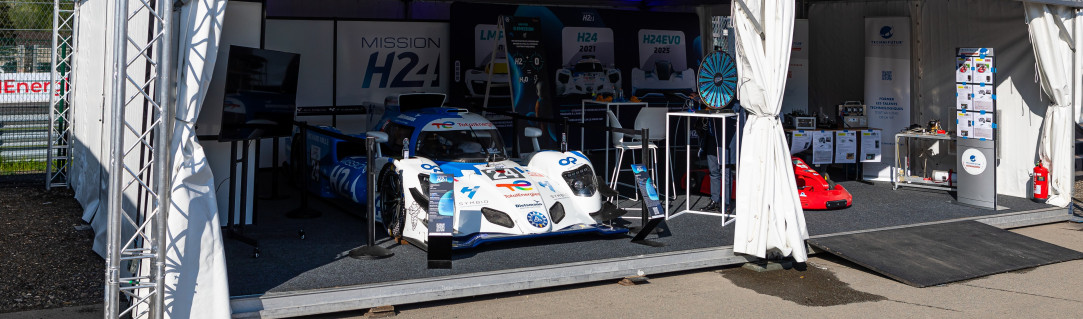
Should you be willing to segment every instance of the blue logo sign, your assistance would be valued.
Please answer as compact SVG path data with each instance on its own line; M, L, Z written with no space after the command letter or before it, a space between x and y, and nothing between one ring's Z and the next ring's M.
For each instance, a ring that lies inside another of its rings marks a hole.
M480 186L476 186L472 187L463 187L460 192L467 195L469 199L472 199L476 193Z
M546 181L539 181L538 184L541 188L542 187L549 189L551 192L555 192L555 190L552 185L552 184Z
M975 155L971 155L969 159L970 159L971 162L976 162L976 157Z
M442 172L442 171L438 166L429 164L422 164L420 167L425 170L429 170L433 172Z
M548 226L549 222L546 216L536 211L531 211L527 216L527 221L533 226L539 228L543 228Z
M893 28L890 26L883 26L880 30L880 36L885 39L889 39L894 36L893 35Z
M562 159L558 161L559 165L564 166L572 165L577 163L577 159L574 157L568 157L564 159Z

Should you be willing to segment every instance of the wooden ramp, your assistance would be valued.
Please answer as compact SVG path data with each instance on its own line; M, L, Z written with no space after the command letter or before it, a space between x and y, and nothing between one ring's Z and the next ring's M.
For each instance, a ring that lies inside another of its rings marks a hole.
M926 287L1038 266L1083 258L1083 253L1058 246L975 221L961 221L946 223L885 230L809 239L810 245L860 265L891 278L915 287Z

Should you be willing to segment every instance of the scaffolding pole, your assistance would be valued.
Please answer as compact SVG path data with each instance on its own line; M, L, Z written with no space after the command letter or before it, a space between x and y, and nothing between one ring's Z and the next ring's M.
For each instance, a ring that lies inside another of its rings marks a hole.
M134 8L129 8L129 0L117 0L114 13L113 74L112 88L111 155L109 168L108 233L104 318L164 318L165 300L165 264L167 240L167 227L172 172L171 147L172 131L175 123L172 72L173 67L171 34L172 2L161 0L132 1ZM132 23L140 27L145 22L147 29L130 28ZM121 306L122 297L128 302ZM127 89L135 89L130 95Z
M70 141L72 129L71 104L71 76L75 47L74 43L78 4L72 0L53 0L52 28L49 83L52 88L49 95L49 112L48 145L46 153L46 190L56 187L70 187L69 173L71 165L71 145Z

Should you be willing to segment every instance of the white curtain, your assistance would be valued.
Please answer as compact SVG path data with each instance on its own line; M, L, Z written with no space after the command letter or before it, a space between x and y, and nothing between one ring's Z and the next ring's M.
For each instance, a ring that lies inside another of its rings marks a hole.
M734 251L763 258L770 252L793 256L796 261L803 262L808 259L804 241L808 236L784 133L778 114L781 110L790 56L794 18L794 0L735 0L732 11L736 38L736 57L738 69L738 96L749 117L744 128L738 175Z
M196 0L188 3L182 8L176 21L176 37L179 41L176 124L171 142L173 161L171 204L168 223L168 242L166 270L166 318L230 318L228 285L225 259L212 174L202 147L197 140L194 125L204 100L214 68L227 0Z
M1049 198L1047 203L1065 208L1071 201L1074 171L1073 166L1072 143L1074 138L1073 117L1072 87L1073 83L1073 19L1075 9L1064 6L1029 3L1024 3L1026 13L1030 37L1034 50L1042 89L1049 98L1050 102L1043 121L1039 152L1039 157L1045 167L1049 168Z

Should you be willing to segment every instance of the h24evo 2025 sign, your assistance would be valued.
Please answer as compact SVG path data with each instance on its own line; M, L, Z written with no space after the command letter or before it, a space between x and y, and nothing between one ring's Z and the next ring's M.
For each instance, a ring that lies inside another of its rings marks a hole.
M410 92L447 92L449 80L449 54L448 24L441 22L350 21L339 21L338 25L337 72L339 103L382 103L387 97Z
M645 92L692 91L695 87L695 71L687 64L687 44L688 40L684 32L677 30L664 30L642 29L638 31L639 57L639 66L632 69L631 83L633 94L640 95Z
M56 95L60 87L59 85L54 85L49 83L50 73L0 73L0 104L19 103L48 103L50 99L50 92Z

